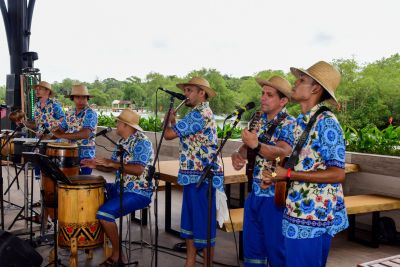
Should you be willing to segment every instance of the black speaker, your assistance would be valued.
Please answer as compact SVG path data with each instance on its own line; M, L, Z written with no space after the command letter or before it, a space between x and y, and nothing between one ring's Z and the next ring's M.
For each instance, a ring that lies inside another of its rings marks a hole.
M37 252L26 242L8 232L0 230L0 265L3 267L29 267L33 266L36 267L40 267L43 260L42 256Z

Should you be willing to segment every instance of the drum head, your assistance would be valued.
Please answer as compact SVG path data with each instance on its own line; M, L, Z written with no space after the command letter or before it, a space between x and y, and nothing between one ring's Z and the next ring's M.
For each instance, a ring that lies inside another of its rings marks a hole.
M59 143L55 142L57 143L49 143L48 142L47 147L56 148L76 148L78 147L77 144L67 143Z
M102 183L104 184L106 182L104 178L102 176L90 175L75 175L77 176L72 176L68 177L72 184L73 185L86 185Z

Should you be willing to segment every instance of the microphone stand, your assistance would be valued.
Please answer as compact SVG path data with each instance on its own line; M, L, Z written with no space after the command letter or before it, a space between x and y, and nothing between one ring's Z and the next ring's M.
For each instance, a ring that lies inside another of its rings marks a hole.
M3 190L3 186L4 182L3 178L2 167L0 169L0 208L1 226L1 230L4 230L5 225L4 220L4 195L8 192L7 190L4 194ZM12 134L6 138L4 144L1 145L1 147L0 151L2 151L12 138L19 129L21 129L21 127L19 124L16 129L12 132ZM0 119L0 131L1 133L2 123L2 119ZM0 153L0 162L2 162L2 153ZM0 108L3 109L3 108L4 107Z
M213 180L213 176L211 172L211 168L213 167L217 160L218 156L221 152L228 139L231 137L233 129L236 127L240 120L243 112L239 112L237 117L233 124L232 128L227 133L225 137L221 143L217 151L214 155L210 163L203 169L203 173L196 185L196 188L199 188L203 181L207 178L208 180L208 207L207 230L207 265L205 266L210 267L211 265L211 225L212 203L212 192Z
M19 175L24 169L26 165L29 161L25 159L24 163L21 168L16 175L16 176L5 192L4 195L9 191L11 187L14 182L19 176ZM37 148L41 142L43 138L49 131L50 130L46 129L35 144L32 150L34 152ZM15 218L9 228L10 229L18 219L19 216L22 212L26 205L28 208L29 200L27 199L24 202L25 204ZM33 244L32 239L33 234L32 230L32 226L33 220L32 222L33 209L32 204L34 203L30 203L31 207L30 206L31 211L31 215L30 234L30 244ZM24 194L26 198L28 197L28 185L26 188L27 192ZM33 194L31 194L31 199L33 202ZM27 220L27 216L28 214L27 213L24 219ZM30 183L33 184L33 182ZM33 190L33 188L30 189ZM40 222L43 223L45 222Z
M158 236L159 232L158 227L158 183L160 174L159 172L155 173L155 167L157 160L158 160L162 142L165 134L166 128L167 128L171 110L173 109L174 101L174 96L170 96L170 103L167 115L163 125L163 130L160 139L156 154L153 163L153 165L149 167L148 174L149 177L147 181L151 182L154 176L155 178L156 189L155 192L155 202L154 206L155 220L155 267L159 266L158 265Z
M117 156L119 156L120 165L118 171L119 169L119 180L120 186L119 191L120 209L119 228L119 255L117 264L114 266L121 266L130 265L132 264L136 266L138 265L138 261L136 261L129 263L124 264L122 260L122 228L123 220L122 216L123 212L123 204L124 184L123 175L124 171L124 167L123 158L125 153L129 153L123 148L122 144L118 144L107 136L105 132L103 136L107 139L113 144L118 147L118 151Z
M4 230L5 223L4 222L4 211L3 186L3 179L2 168L0 165L0 208L1 226L1 230ZM4 145L1 145L0 156L0 162L2 162L2 153L1 153L6 144L9 142L10 138L9 138L5 141ZM1 132L2 124L2 120L0 116L0 134ZM6 109L6 107L0 107L0 111L1 110ZM14 132L11 134L14 135Z
M26 164L29 161L25 161L21 168L16 175L16 176L10 184L4 193L4 195L7 194L13 184L16 180L16 179L24 168ZM49 133L49 131L47 128L40 137L36 143L32 150L35 151L39 144L42 140L44 136L45 135ZM17 131L15 131L9 138L7 141L8 142L14 134ZM16 130L19 128L17 126ZM3 147L2 148L3 150Z

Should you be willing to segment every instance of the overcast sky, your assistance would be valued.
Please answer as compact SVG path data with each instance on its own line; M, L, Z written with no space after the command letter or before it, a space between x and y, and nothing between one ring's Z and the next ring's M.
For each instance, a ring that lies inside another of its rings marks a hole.
M132 75L142 77L151 72L156 72L166 75L177 75L182 76L195 69L206 68L214 68L225 74L237 77L254 74L265 69L280 69L287 72L290 66L307 67L319 60L331 61L333 59L354 57L360 63L371 62L399 52L400 48L400 0L337 0L333 1L319 0L281 0L277 1L257 0L148 0L144 1L124 0L36 0L33 18L30 50L38 52L40 58L35 64L41 71L43 80L53 82L68 78L91 82L97 78L102 79L111 77L122 80ZM0 33L0 85L4 85L6 76L9 72L9 56L3 22L1 18Z

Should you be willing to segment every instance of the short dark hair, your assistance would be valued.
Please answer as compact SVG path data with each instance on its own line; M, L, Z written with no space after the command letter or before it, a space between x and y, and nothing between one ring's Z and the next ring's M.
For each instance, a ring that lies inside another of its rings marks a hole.
M74 95L72 95L69 97L72 102L74 98ZM90 96L86 96L88 101L89 99L90 101Z
M331 99L332 97L324 87L323 90L324 90L322 95L320 99L320 103L322 103L324 101Z
M287 96L281 92L281 91L276 89L277 92L280 99L281 99L286 97L287 99Z
M323 91L323 92L320 98L319 103L321 103L332 98L332 96L330 94L320 83L313 79L312 85L320 85Z
M203 90L205 93L205 98L207 101L209 97L206 91L200 87L196 85L196 88L199 90Z

